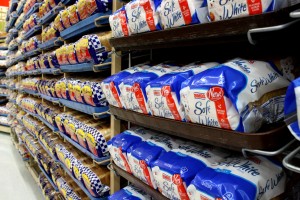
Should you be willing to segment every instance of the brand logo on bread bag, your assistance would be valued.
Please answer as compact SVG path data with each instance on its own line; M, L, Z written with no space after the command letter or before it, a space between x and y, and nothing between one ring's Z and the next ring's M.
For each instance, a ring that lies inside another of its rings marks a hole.
M217 101L223 98L224 94L224 91L222 87L221 87L215 86L217 87L213 87L208 90L206 96L207 94L208 99L210 99L212 101Z
M206 99L205 93L203 93L195 92L194 94L194 98L197 99Z
M170 95L171 91L171 87L169 86L163 86L161 90L162 96L166 97Z

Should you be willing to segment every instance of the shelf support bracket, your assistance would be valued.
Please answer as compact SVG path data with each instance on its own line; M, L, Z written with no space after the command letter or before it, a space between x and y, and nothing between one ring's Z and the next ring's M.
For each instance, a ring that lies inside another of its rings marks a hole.
M295 172L300 173L300 167L298 167L294 165L293 166L290 162L300 151L300 147L297 148L286 156L283 160L282 162L283 162L284 167L285 167L290 170Z
M298 19L291 22L288 22L288 23L275 26L266 27L260 28L250 29L247 33L248 40L250 44L255 45L256 45L257 42L252 38L252 34L257 33L262 33L278 31L285 29L300 21L300 19Z
M296 139L294 139L292 140L285 145L279 149L274 151L269 151L257 150L247 149L243 148L242 151L244 157L247 158L248 156L247 152L256 154L266 156L273 156L277 155L281 153L285 150L295 142L296 142Z

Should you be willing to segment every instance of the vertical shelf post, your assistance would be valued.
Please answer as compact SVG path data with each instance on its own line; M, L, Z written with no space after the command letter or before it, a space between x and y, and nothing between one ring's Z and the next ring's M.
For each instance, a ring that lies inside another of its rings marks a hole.
M121 57L117 55L121 52L118 53L114 51L116 50L113 47L112 52L112 60L111 75L112 75L120 71L121 71ZM120 177L116 175L112 170L110 173L110 184L111 194L115 193L116 191L120 190ZM110 120L111 122L111 138L113 137L121 132L121 122L122 121L115 119L112 115ZM122 5L121 2L116 0L117 1L113 1L113 12L114 12L119 9ZM113 162L112 159L111 162Z

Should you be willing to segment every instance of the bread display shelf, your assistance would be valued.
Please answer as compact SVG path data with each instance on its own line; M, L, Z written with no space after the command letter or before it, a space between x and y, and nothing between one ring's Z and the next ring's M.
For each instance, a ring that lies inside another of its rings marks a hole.
M40 69L38 70L40 74L47 74L58 75L62 73L60 69L58 68L47 68L45 69Z
M18 2L18 0L11 0L11 5L8 12L8 15L14 11L16 10Z
M7 114L1 114L0 112L0 116L8 117L7 116L9 115Z
M35 56L41 53L41 50L40 49L36 49L25 53L24 55L24 59L28 59L30 57Z
M61 10L63 10L64 7L60 5L57 5L52 9L40 19L39 24L44 25L45 25L51 22Z
M40 164L38 164L39 167L41 171L45 176L56 192L58 192L59 191L57 187L54 183L51 178Z
M10 95L4 94L0 94L0 97L8 97Z
M42 29L42 26L40 25L35 25L34 27L29 30L29 31L25 33L23 38L25 39L23 40L27 40L39 31L43 30Z
M33 13L37 12L39 8L42 4L43 3L35 3L28 12L24 15L24 19L27 20Z
M68 136L65 134L61 132L59 133L61 137L62 137L75 147L83 153L85 154L94 160L94 162L95 162L100 165L105 165L109 164L110 158L110 156L98 157L93 154L86 149L84 148L79 144L73 140Z
M98 119L109 117L109 116L108 112L109 108L108 106L100 107L95 107L88 105L72 101L66 100L67 99L62 99L60 98L59 100L60 104L61 104L69 108L85 113L91 115L93 115L93 117Z
M244 149L273 151L281 148L291 141L293 137L289 132L285 124L281 123L274 125L267 125L269 130L262 130L256 133L244 133L197 124L184 122L153 116L141 114L136 112L122 109L112 106L110 106L110 113L119 119L131 122L134 124L179 137L190 140L196 141L234 150L241 151Z
M22 15L21 14L23 11L23 9L25 5L26 1L19 1L18 6L16 12L18 15Z
M7 58L4 56L0 56L0 60L5 60Z
M8 50L8 47L6 47L0 46L0 50Z
M50 49L54 47L57 47L63 45L64 41L63 42L62 38L58 37L56 37L52 39L43 43L39 44L38 47L41 50L45 50Z
M23 93L25 93L35 96L39 97L38 96L40 95L35 91L34 91L26 89L20 89L19 91Z
M9 133L10 133L10 129L11 130L10 126L0 124L0 132Z
M25 112L34 117L38 119L43 123L54 132L57 132L58 130L58 128L57 128L52 125L47 121L43 118L37 114L31 112L26 110L27 109L23 109Z
M168 198L167 198L160 193L156 190L155 190L148 185L144 183L144 182L130 174L119 167L113 163L112 164L113 170L119 175L121 176L130 182L137 187L141 189L151 196L156 200L168 200Z
M69 72L86 72L88 71L99 72L103 71L108 70L111 68L111 58L107 58L103 63L99 64L96 65L91 62L77 64L71 65L62 65L61 67L61 71L64 72L68 73Z
M53 103L59 103L59 99L54 97L52 97L39 93L39 96L44 99Z
M8 88L8 86L4 84L0 84L0 88Z
M107 200L107 195L108 197L109 193L108 191L107 194L104 195L104 197L99 197L97 198L92 196L90 193L85 187L82 182L78 181L72 174L64 165L63 163L57 160L56 162L60 164L60 165L63 169L76 183L89 198L91 200Z
M10 18L10 20L8 26L9 28L7 29L10 29L14 26L16 21L18 17L19 16L15 13L14 12Z
M16 29L19 30L23 27L24 22L25 22L23 18L22 20L19 20L21 21L17 24L15 26Z
M80 36L85 33L96 28L96 23L100 25L108 24L108 18L111 13L111 11L107 11L109 12L101 13L96 13L89 17L66 29L61 32L60 34L62 38L66 40L77 36Z
M209 23L192 25L159 31L143 33L119 38L112 38L110 41L111 45L117 50L139 50L148 49L165 48L200 45L215 44L223 44L233 42L248 42L247 33L252 29L276 26L288 23L294 20L288 15L293 11L300 8L300 4L282 9L278 11L257 15L250 16L228 20L213 22ZM273 37L266 37L267 41L275 41ZM284 37L280 34L277 36L279 40L275 40L278 42Z

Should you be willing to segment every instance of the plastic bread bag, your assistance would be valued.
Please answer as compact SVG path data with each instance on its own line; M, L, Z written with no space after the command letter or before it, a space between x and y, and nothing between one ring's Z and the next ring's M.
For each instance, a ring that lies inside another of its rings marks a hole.
M191 77L182 83L180 94L186 116L187 121L195 123L243 132L255 132L261 127L263 123L273 123L283 118L283 105L286 88L290 83L277 70L275 65L271 63L260 61L250 61L237 58L228 62L207 70Z
M67 99L69 99L68 86L67 88L68 84L68 79L64 78L63 77L60 81L60 86L61 94L62 98Z
M110 175L110 174L109 170L104 167L100 167L98 166L93 170L90 169L88 165L86 169L82 174L82 178L85 186L90 193L93 197L100 197L108 194L110 189L107 185L109 185Z
M75 51L74 47L75 49L75 45L72 43L67 45L66 46L66 51L67 59L69 64L77 64L77 60Z
M148 100L148 105L152 115L158 116L166 118L173 119L181 121L185 121L184 117L184 113L180 99L180 95L181 83L188 78L205 70L214 66L218 65L218 63L213 62L209 63L192 63L188 65L182 67L172 72L166 74L160 77L149 82L146 87L146 91Z
M109 22L112 32L112 36L115 38L117 38L131 35L130 30L128 26L128 19L127 19L125 7L122 7L111 15L109 17Z
M155 182L157 185L159 191L165 196L170 199L188 199L187 188L198 172L213 163L218 162L222 160L230 154L224 150L211 147L207 147L199 145L192 143L188 143L180 142L179 147L168 152L163 152L157 160L152 163L151 168ZM171 191L170 188L175 188Z
M74 98L75 98L77 102L84 103L83 99L81 95L81 93L83 85L83 80L76 80L78 81L74 81L73 84Z
M44 39L44 42L50 40L54 38L59 37L59 31L54 27L54 23L52 21L51 24L47 27L48 29L44 31L47 31L46 35L47 37L45 41Z
M68 82L68 87L70 99L72 101L76 101L75 95L75 91L74 86L77 84L78 80L70 79Z
M122 199L131 200L150 200L153 198L141 189L132 185L129 185L116 192L108 197L108 200L124 200Z
M159 22L159 16L157 12L155 10L155 4L153 0L134 0L132 1L131 1L125 5L126 14L128 19L127 21L129 29L131 34L135 34L139 33L152 31L161 30L161 26Z
M88 37L88 49L90 54L92 58L92 61L96 64L100 64L104 62L108 57L111 50L111 47L109 43L109 39L111 38L111 32L106 32L95 35L89 35L85 36Z
M69 18L71 25L75 25L76 24L80 21L77 10L77 4L74 4L68 7L69 13Z
M247 159L240 157L230 157L224 160L215 163L199 172L188 187L188 193L191 200L212 199L223 198L221 199L229 198L235 200L253 199L265 200L274 198L283 193L285 188L286 177L282 165L265 157L259 156L254 156Z
M59 0L49 0L49 4L50 10L55 8L61 1Z
M75 50L77 59L79 63L88 62L92 60L92 58L89 52L89 41L88 36L83 36L80 40L75 43Z
M40 69L41 68L39 64L39 59L40 59L38 55L37 57L33 57L32 59L33 61L34 69Z
M78 120L74 118L71 118L68 120L68 124L63 123L65 124L64 125L66 129L66 131L74 141L78 142L77 135L75 134L76 130L81 128L84 124Z
M86 139L89 151L98 157L103 157L107 155L108 153L108 149L107 142L110 138L110 126L107 124L102 124L95 127L88 127L85 129Z
M154 66L140 72L135 72L135 73L124 78L119 86L120 89L123 97L124 97L124 101L126 109L141 113L148 114L150 113L147 102L146 89L147 83L165 74L173 71L178 69L180 67L164 64L160 64L155 66Z
M98 13L102 13L112 9L112 0L78 0L77 5L78 14L81 21L87 18L97 12Z
M66 45L63 45L63 46L57 49L56 48L55 54L56 54L59 65L66 65L70 64L68 62L66 51Z
M300 140L300 136L299 123L300 121L298 116L299 116L300 105L299 102L300 96L299 98L300 90L300 78L296 78L298 79L293 80L289 86L287 90L285 99L284 108L285 121L287 125L289 130L294 137L298 140Z
M178 148L178 143L172 138L168 136L159 134L154 134L148 139L134 144L128 149L127 154L128 161L133 175L147 184L152 188L157 189L156 183L155 183L151 169L151 167L154 161L157 160L162 153L170 151L170 150Z
M108 106L108 102L106 101L104 93L103 93L99 82L93 82L87 81L83 83L83 88L82 86L81 94L85 104L98 107Z
M108 149L113 160L116 165L125 170L129 173L133 173L129 165L127 155L127 151L133 144L138 143L145 140L150 138L151 134L144 129L139 127L135 127L128 130L127 130L115 136L110 140L107 142L108 146Z
M240 0L232 2L230 1L221 1L207 0L208 9L209 15L209 19L212 21L217 21L247 16L260 14L277 10L283 7L287 7L288 1L284 0L267 0L263 1L257 0L254 1Z
M38 13L34 13L30 16L29 21L29 27L32 28L37 25L38 25L38 22L40 19L37 14Z
M65 9L60 12L61 16L61 21L64 28L65 29L69 28L71 25L69 18L69 10L67 9Z
M155 10L159 13L162 26L165 29L193 24L203 23L208 22L208 18L207 17L208 13L207 4L206 0L186 0L182 1L176 0L175 1L171 0L161 0L158 4L158 8Z
M46 8L47 6L45 1L39 8L38 12L38 16L41 18L46 14Z
M81 124L83 125L81 126L77 129L75 133L77 137L78 141L78 142L83 148L88 149L88 146L86 138L87 132L89 131L90 127L85 124Z
M48 54L48 61L50 68L60 68L60 66L55 52L52 52Z
M39 62L42 69L45 68L50 68L50 65L48 59L49 54L47 53L43 54L41 56L40 62Z
M62 23L61 19L61 15L62 11L61 10L54 20L53 24L54 22L54 28L58 30L60 32L61 32L65 29Z

